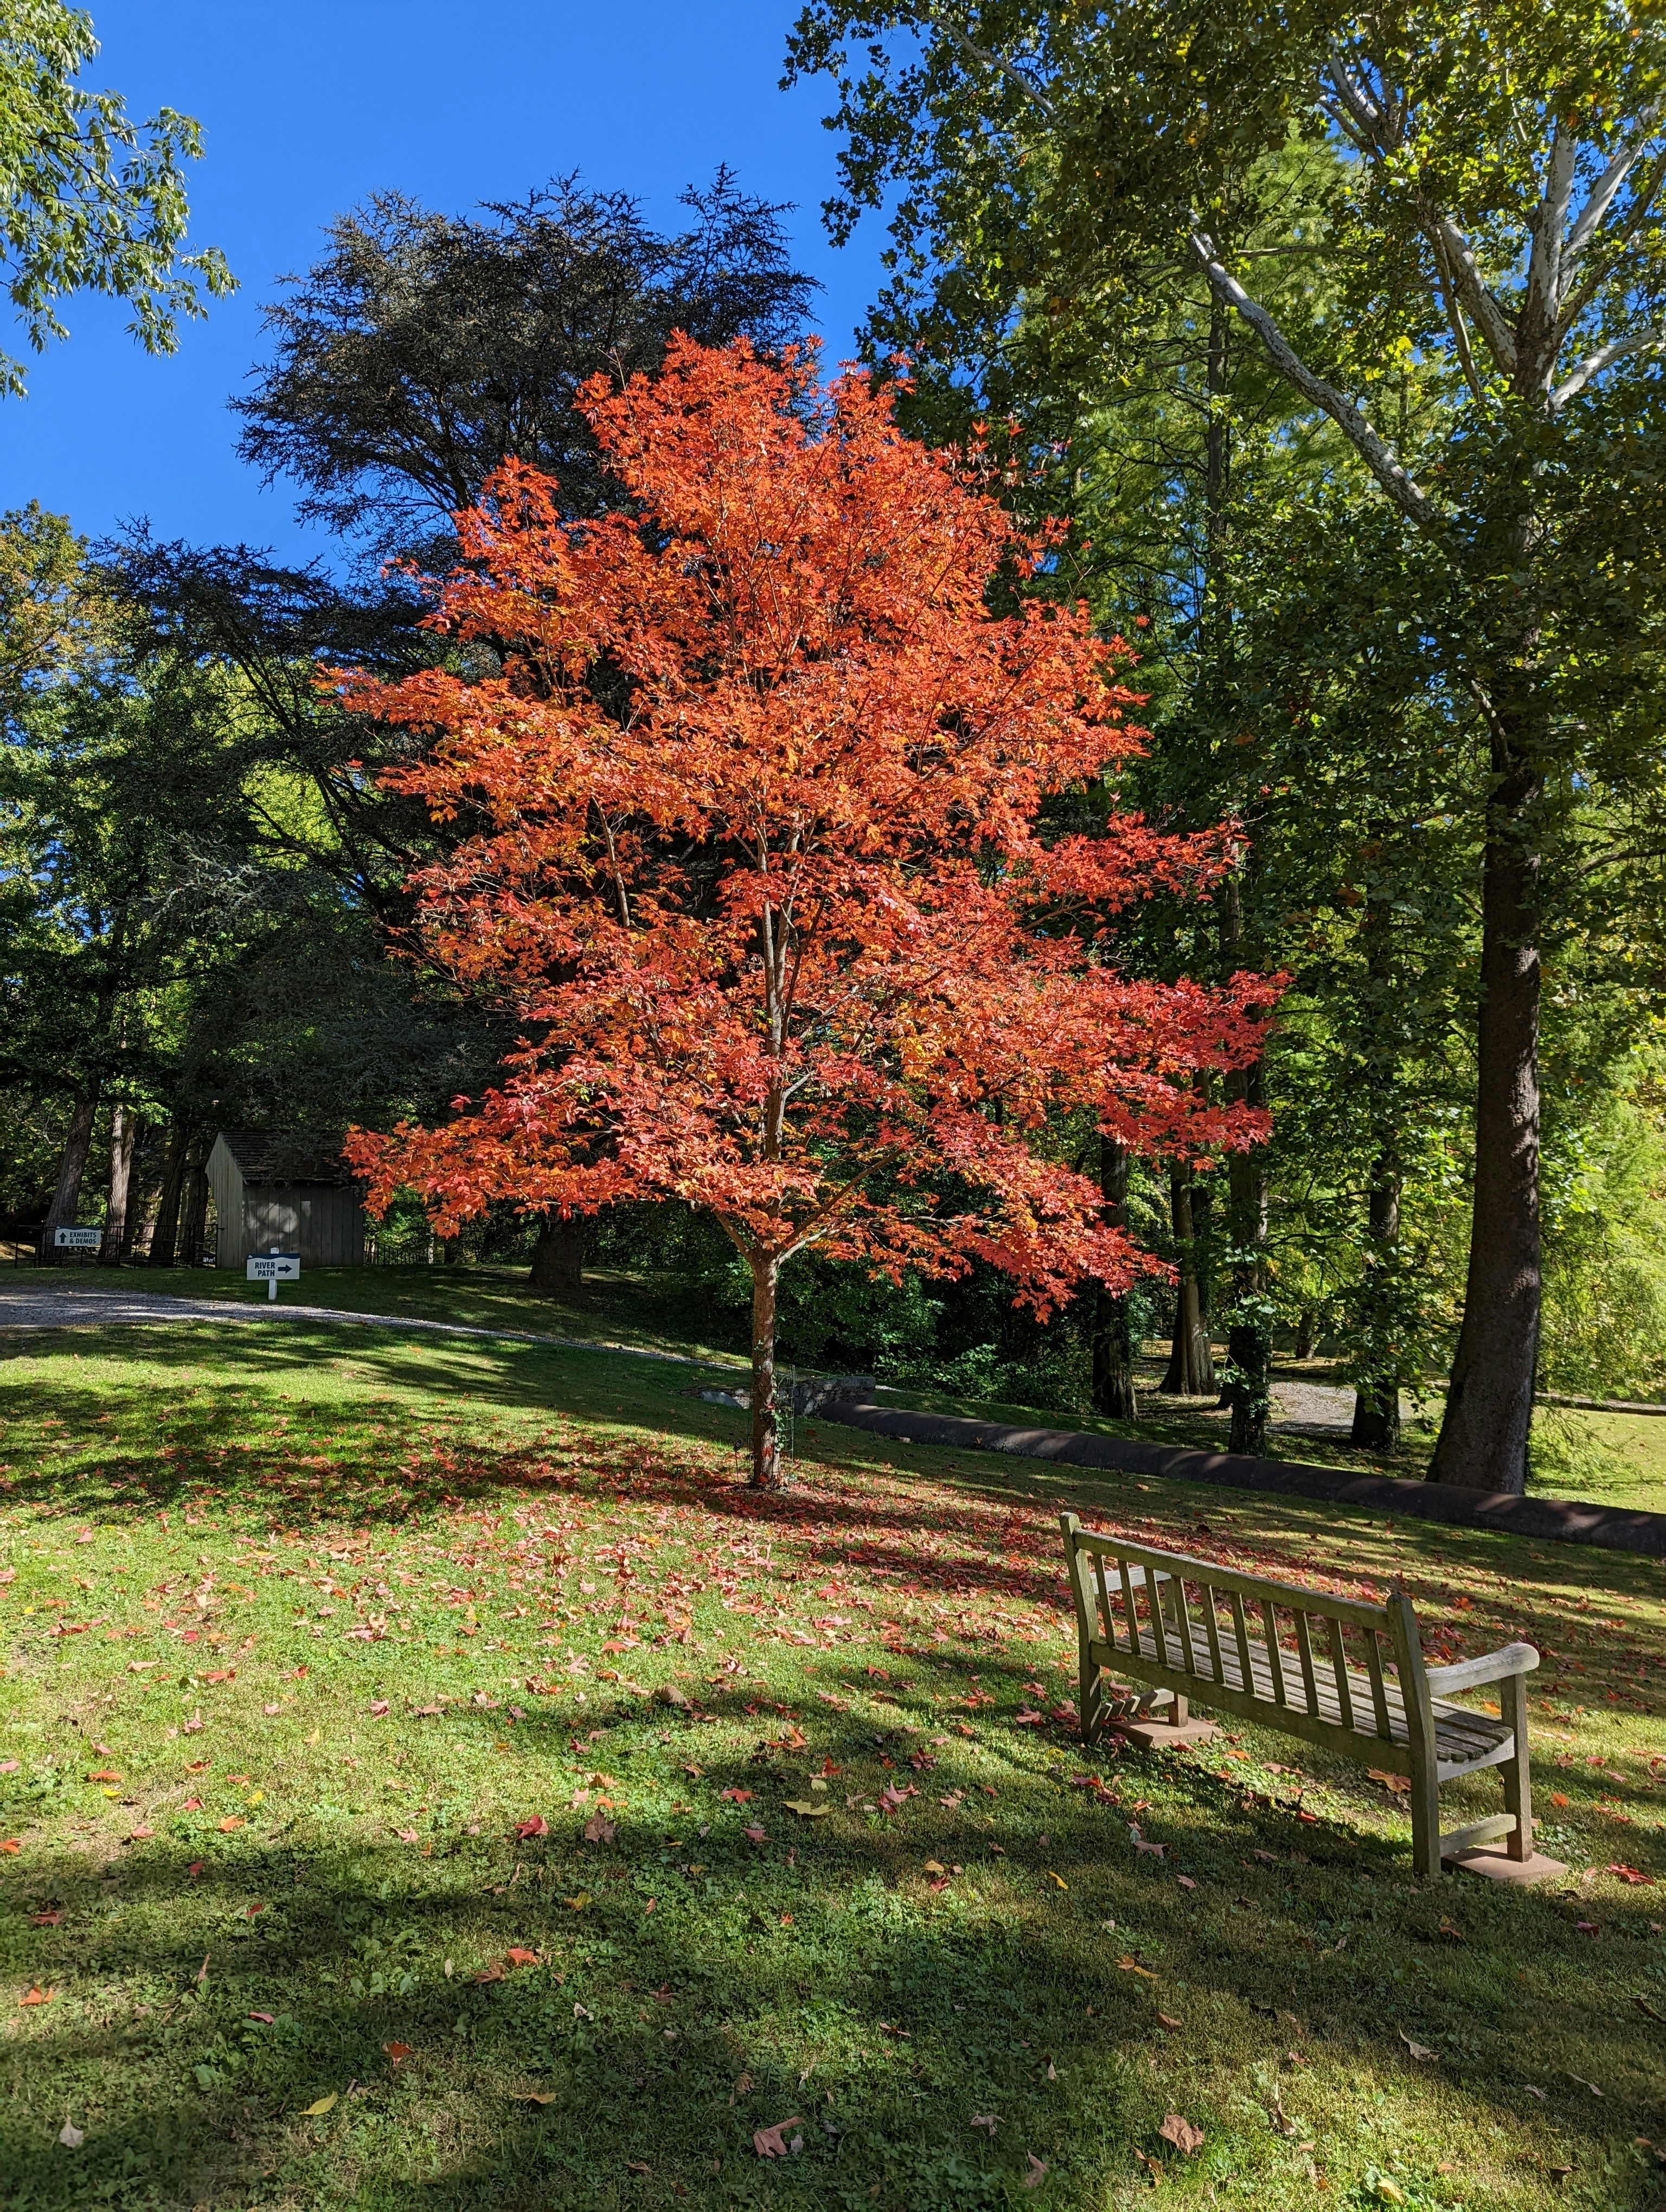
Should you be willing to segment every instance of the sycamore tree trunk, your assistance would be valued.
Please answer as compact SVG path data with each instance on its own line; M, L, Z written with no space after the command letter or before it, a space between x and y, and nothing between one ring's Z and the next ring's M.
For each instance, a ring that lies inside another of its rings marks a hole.
M1101 1284L1097 1290L1092 1340L1092 1401L1097 1412L1110 1418L1131 1422L1138 1419L1138 1411L1128 1296L1114 1296ZM1104 1218L1110 1226L1127 1231L1129 1152L1116 1139L1102 1134L1099 1146L1099 1175Z
M769 1490L783 1486L776 1401L775 1347L779 1273L778 1260L755 1255L752 1260L753 1291L751 1353L751 1486Z
M1211 1346L1204 1312L1195 1220L1193 1177L1189 1165L1177 1162L1170 1168L1170 1213L1178 1271L1176 1316L1170 1362L1159 1389L1163 1394L1193 1396L1212 1395L1216 1387Z
M110 1156L110 1190L100 1259L101 1265L120 1266L125 1259L129 1240L128 1220L133 1158L138 1132L138 1119L125 1105L118 1103L112 1112Z
M1540 1018L1539 860L1529 836L1531 811L1541 790L1538 779L1502 738L1494 737L1495 784L1487 811L1482 889L1482 940L1472 1230L1463 1314L1430 1480L1490 1492L1521 1494L1525 1489L1540 1324L1541 1277L1539 1022Z
M552 1297L574 1300L581 1297L588 1224L584 1218L576 1216L564 1220L551 1213L543 1218L532 1255L529 1280L532 1290Z
M91 1097L75 1100L61 1156L58 1178L43 1229L43 1252L49 1260L55 1253L53 1238L56 1229L75 1225L82 1184L88 1158L98 1102L96 1090Z
M1305 1362L1313 1357L1317 1336L1317 1315L1313 1308L1303 1308L1298 1316L1295 1333L1293 1357L1298 1362Z

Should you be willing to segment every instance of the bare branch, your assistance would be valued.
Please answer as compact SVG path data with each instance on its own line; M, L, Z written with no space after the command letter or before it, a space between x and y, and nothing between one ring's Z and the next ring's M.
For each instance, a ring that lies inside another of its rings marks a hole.
M1255 331L1274 365L1296 389L1336 422L1395 504L1421 528L1432 532L1440 526L1436 510L1383 438L1347 397L1312 371L1295 352L1266 308L1250 296L1217 258L1212 242L1195 228L1189 233L1189 241L1213 287Z
M1525 295L1517 326L1518 353L1529 356L1533 385L1543 385L1554 371L1563 287L1563 234L1572 188L1578 151L1578 140L1559 118L1554 129L1542 198L1529 222L1531 241Z
M1641 118L1638 137L1614 155L1590 195L1565 244L1562 257L1565 264L1571 264L1586 249L1629 173L1640 160L1662 110L1658 102L1646 110Z
M1591 380L1618 359L1639 351L1657 349L1666 344L1666 329L1639 331L1612 339L1592 351L1549 397L1552 410L1559 410L1578 395Z
M964 52L976 62L1003 75L1034 104L1050 123L1058 120L1058 109L1017 66L998 53L977 45L964 30L940 17L931 6L921 2L921 13L926 21L953 41Z

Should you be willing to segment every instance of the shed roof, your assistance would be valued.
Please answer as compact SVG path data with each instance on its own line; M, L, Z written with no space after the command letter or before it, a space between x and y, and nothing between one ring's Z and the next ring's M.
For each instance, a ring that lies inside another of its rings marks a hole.
M245 1184L313 1184L342 1188L351 1184L356 1178L342 1156L343 1136L340 1133L222 1130L218 1136L234 1158Z

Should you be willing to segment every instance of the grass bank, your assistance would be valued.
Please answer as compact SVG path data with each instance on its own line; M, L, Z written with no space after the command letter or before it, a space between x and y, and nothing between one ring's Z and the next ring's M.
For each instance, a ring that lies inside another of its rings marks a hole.
M1664 1576L1659 1564L891 1443L801 1424L798 1488L765 1501L737 1482L740 1417L699 1400L687 1372L623 1358L298 1325L278 1334L208 1324L15 1339L0 1369L0 1577L6 1723L0 1753L0 1974L7 2074L0 2145L9 2212L74 2207L617 2206L1132 2206L1159 2182L1176 2203L1517 2208L1651 2203L1666 2008L1666 1743L1657 1712ZM1549 1654L1532 1702L1545 1843L1576 1870L1554 1893L1413 1884L1400 1807L1360 1771L1246 1728L1193 1754L1082 1753L1068 1734L1073 1662L1053 1516L1067 1499L1098 1521L1268 1571L1375 1589L1400 1575L1452 1654L1526 1634Z

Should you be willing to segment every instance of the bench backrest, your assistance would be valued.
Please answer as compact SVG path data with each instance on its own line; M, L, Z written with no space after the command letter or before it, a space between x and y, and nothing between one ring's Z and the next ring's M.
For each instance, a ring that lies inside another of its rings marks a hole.
M1415 1614L1409 1598L1397 1590L1380 1607L1276 1582L1083 1528L1073 1514L1061 1514L1071 1584L1083 1645L1114 1671L1119 1655L1147 1680L1160 1674L1172 1688L1317 1741L1357 1747L1359 1737L1421 1736L1429 1705Z

